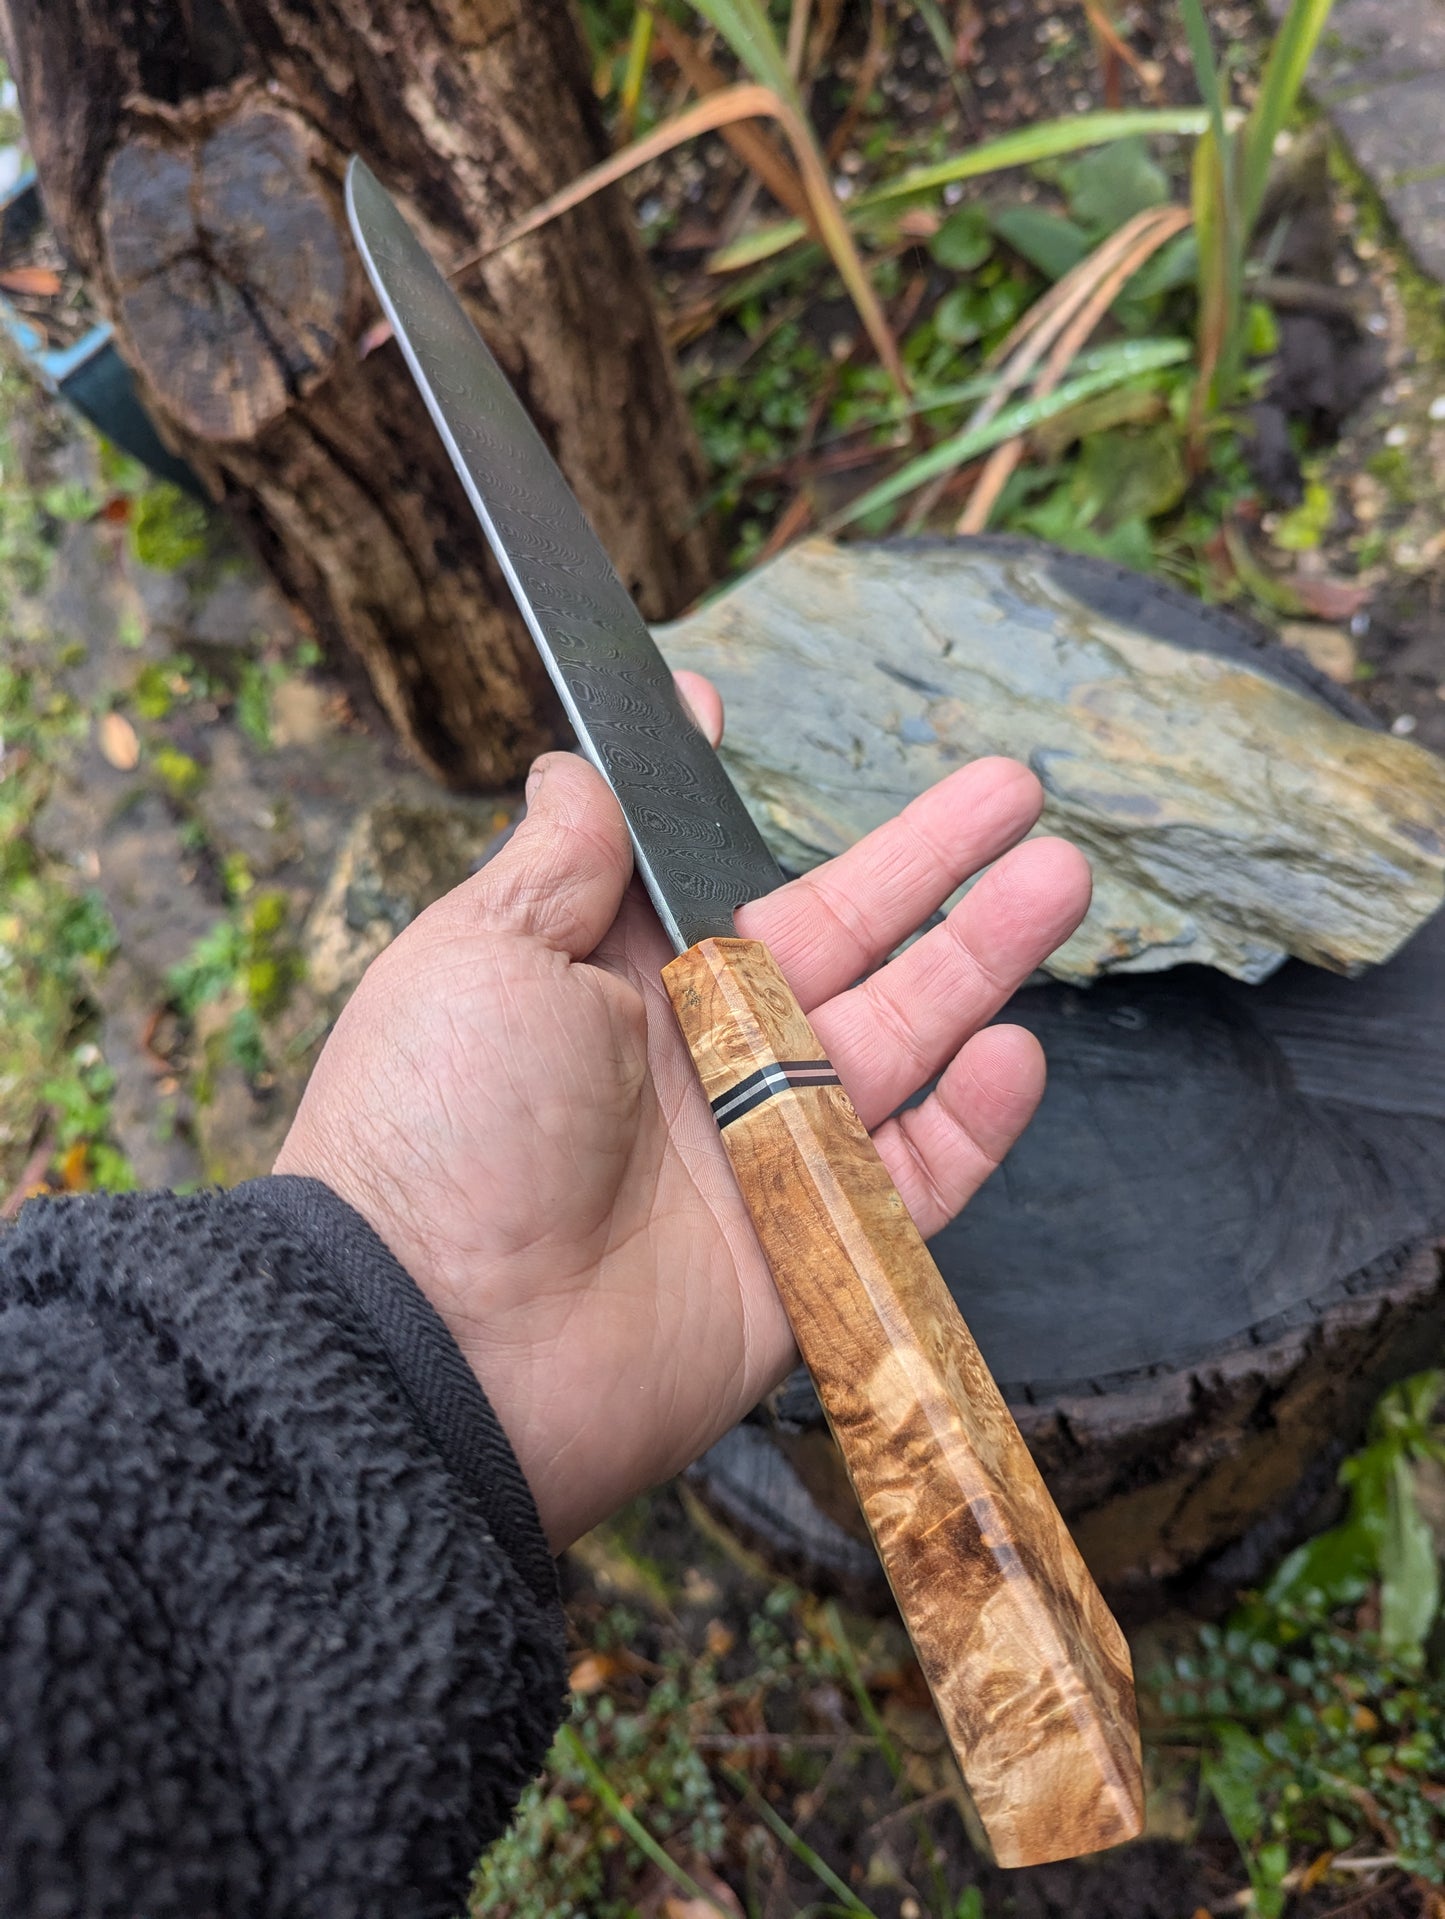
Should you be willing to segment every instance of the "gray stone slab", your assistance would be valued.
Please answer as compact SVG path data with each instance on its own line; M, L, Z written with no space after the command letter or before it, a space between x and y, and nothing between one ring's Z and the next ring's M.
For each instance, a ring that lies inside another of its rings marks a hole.
M1428 274L1445 280L1445 99L1445 0L1337 0L1310 69L1309 88L1349 147L1358 165L1385 201L1405 243ZM1283 17L1290 0L1266 0L1276 23Z
M1325 104L1352 92L1433 73L1445 73L1445 4L1440 0L1336 0L1312 70L1312 91Z
M1432 178L1416 180L1385 189L1384 196L1394 219L1421 268L1435 279L1445 282L1445 172Z
M1445 169L1445 74L1432 74L1352 94L1330 108L1336 127L1348 143L1358 163L1384 192L1402 181Z
M1348 973L1384 959L1440 907L1445 891L1445 764L1407 741L1361 729L1297 679L1294 656L1262 649L1249 629L1131 574L1031 543L1001 539L834 545L817 538L797 545L657 636L671 664L704 672L721 690L732 730L722 752L770 847L786 867L810 867L862 837L959 764L993 753L1027 759L1045 789L1045 826L1085 849L1094 865L1094 902L1082 929L1047 962L1055 975L1079 984L1106 972L1141 972L1200 962L1247 981L1264 979L1288 953Z

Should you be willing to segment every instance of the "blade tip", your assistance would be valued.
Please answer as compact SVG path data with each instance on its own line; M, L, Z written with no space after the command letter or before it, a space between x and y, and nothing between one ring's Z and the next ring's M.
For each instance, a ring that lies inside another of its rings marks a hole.
M344 200L348 217L354 227L359 217L358 196L377 188L376 177L363 159L354 153L348 160L344 177Z

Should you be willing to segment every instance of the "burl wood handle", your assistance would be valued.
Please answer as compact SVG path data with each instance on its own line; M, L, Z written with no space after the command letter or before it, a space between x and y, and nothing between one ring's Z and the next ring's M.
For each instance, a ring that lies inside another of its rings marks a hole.
M662 974L804 1358L808 1364L930 1688L1000 1865L1025 1866L1098 1850L1137 1836L1143 1824L1141 1766L1131 1663L1125 1640L1090 1577L968 1329L816 1037L766 947L752 941L710 938L673 961Z

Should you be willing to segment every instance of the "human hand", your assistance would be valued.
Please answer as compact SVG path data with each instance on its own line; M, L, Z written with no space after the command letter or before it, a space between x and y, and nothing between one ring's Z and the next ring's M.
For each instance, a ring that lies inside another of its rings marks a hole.
M575 755L551 754L534 768L525 819L497 857L411 924L369 969L326 1045L274 1170L319 1178L365 1217L435 1305L481 1382L516 1452L554 1550L705 1450L796 1363L791 1334L659 976L673 951L636 881L624 822L600 775ZM940 1230L996 1166L1031 1116L1044 1086L1043 1055L1030 1033L985 1023L1081 919L1089 900L1089 868L1077 849L1053 839L1017 843L1036 821L1043 800L1036 778L1017 762L989 758L959 769L839 858L737 911L737 933L771 947L924 1236ZM678 675L680 689L715 744L723 724L716 690L695 675ZM997 860L943 922L886 965L879 964L971 874ZM916 1109L895 1110L935 1074L938 1086Z

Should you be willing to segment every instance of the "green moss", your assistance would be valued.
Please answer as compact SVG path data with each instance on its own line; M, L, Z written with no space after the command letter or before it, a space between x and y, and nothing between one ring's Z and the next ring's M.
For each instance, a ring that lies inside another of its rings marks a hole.
M1402 305L1411 346L1421 362L1445 370L1445 305L1440 284L1417 266L1372 181L1355 163L1343 142L1337 138L1330 141L1330 165L1333 178L1355 206L1354 233L1391 252L1391 279Z
M204 784L205 776L204 770L194 758L167 744L157 748L150 758L150 764L168 793L179 802L194 798Z
M143 565L162 571L175 571L206 554L211 541L211 520L204 507L174 486L157 483L138 496L133 503L129 525L129 540L133 556Z
M1303 497L1298 505L1281 516L1272 538L1276 546L1288 552L1302 552L1318 548L1329 530L1337 511L1332 490L1319 478L1310 478L1306 484Z

